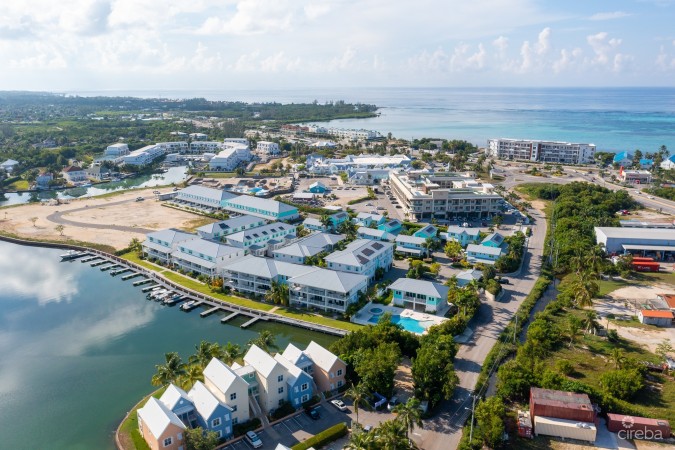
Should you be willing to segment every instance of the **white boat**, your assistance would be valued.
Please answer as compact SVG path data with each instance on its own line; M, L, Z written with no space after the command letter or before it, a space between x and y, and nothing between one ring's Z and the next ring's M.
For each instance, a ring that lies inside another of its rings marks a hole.
M192 300L190 301L189 301L180 306L181 309L184 310L188 310L197 302L193 300Z
M64 254L60 255L61 260L70 260L78 258L85 255L85 254L86 253L73 250L70 250Z

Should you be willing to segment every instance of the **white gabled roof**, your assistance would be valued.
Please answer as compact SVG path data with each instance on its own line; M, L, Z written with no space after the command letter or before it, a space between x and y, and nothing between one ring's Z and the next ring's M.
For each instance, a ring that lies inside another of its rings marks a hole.
M231 385L240 377L229 367L221 361L216 358L213 358L206 367L203 372L204 377L209 379L220 391L224 393L228 391ZM245 380L241 379L242 382L246 383Z
M294 364L298 364L303 355L302 350L295 346L291 343L289 343L282 355L286 359Z
M167 388L163 395L159 399L166 407L175 412L178 407L184 408L187 407L191 409L192 405L187 393L182 389L171 383Z
M398 243L408 243L420 245L424 245L426 242L426 238L419 237L415 236L402 235L398 235L395 241Z
M281 232L287 235L295 232L296 228L295 226L279 222L274 222L258 227L252 228L226 236L228 241L241 242L261 238L266 238L273 234Z
M341 360L337 356L323 347L313 341L312 340L306 349L305 349L304 353L319 367L325 371L329 371L334 365L336 361Z
M243 216L234 217L226 220L213 223L197 228L197 230L206 233L213 233L217 231L229 232L229 230L239 228L243 226L248 227L265 221L258 217L247 215L241 215Z
M231 205L236 205L255 208L278 214L289 211L297 211L297 208L274 200L246 195L241 195L226 202Z
M448 294L449 288L446 286L436 283L428 281L409 278L399 278L387 288L390 289L400 290L406 292L410 292L436 298L446 299Z
M451 225L447 227L447 233L444 234L457 234L455 235L465 234L471 236L475 236L479 234L480 229L478 228L469 228ZM443 234L445 233L440 233Z
M285 358L280 354L277 353L274 358L275 362L276 361L284 367L289 375L287 380L290 385L294 384L297 379L305 372L301 369Z
M137 411L138 415L154 437L159 438L170 424L172 423L182 429L186 428L180 419L160 401L154 397L151 396L144 406Z
M332 263L355 266L363 266L391 248L393 248L393 244L386 242L367 239L357 239L348 245L345 250L332 253L325 258L326 263Z
M209 389L200 381L196 381L188 395L194 404L195 408L202 418L207 420L211 417L218 406L221 405L219 401ZM222 404L223 405L230 409L228 405Z
M466 253L479 253L491 255L499 255L502 253L502 249L499 247L492 247L483 245L469 244L466 249Z
M314 270L298 276L293 277L288 280L288 285L295 284L311 287L319 289L323 289L344 294L350 293L354 288L365 282L369 279L363 275L313 267Z
M197 239L199 236L172 228L168 229L165 229L149 233L145 236L149 239L151 237L155 239L160 241L167 242L171 245L180 242L192 239Z
M278 275L282 275L288 277L292 277L315 270L314 267L290 263L269 258L260 257L248 255L222 267L224 270L256 276L263 278L273 279Z
M271 374L280 364L266 352L255 345L252 345L244 357L245 363L251 366L262 376L267 379Z

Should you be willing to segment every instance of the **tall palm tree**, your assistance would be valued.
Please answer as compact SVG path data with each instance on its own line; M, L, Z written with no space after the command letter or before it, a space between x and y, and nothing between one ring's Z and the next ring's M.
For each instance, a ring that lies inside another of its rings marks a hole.
M142 252L142 245L139 239L137 238L132 238L129 245L129 250L139 254Z
M223 353L222 358L226 364L231 365L241 354L241 349L239 345L228 342L222 349Z
M270 290L266 293L265 298L275 304L287 305L289 301L289 297L288 285L277 281L272 281Z
M320 217L320 221L322 225L323 226L327 229L330 229L332 226L332 221L329 215L325 214Z
M376 430L376 445L378 450L394 450L413 449L417 447L407 438L405 426L401 421L393 420L382 422Z
M359 424L359 406L365 404L368 393L366 386L362 383L356 385L353 384L345 391L344 396L353 400L353 404L356 416L356 423Z
M396 406L393 411L396 413L396 420L400 421L406 426L406 438L409 438L409 432L413 431L415 426L422 427L423 425L421 418L421 412L419 408L420 404L419 400L413 397L408 400L405 404L402 403Z
M582 326L585 332L593 334L598 330L600 326L597 320L599 315L593 310L587 310L582 320Z
M345 447L345 449L350 450L369 450L374 449L374 434L365 432L357 426L358 431L354 430L352 432L349 443Z
M259 333L258 337L255 338L249 341L249 345L255 345L267 352L269 351L270 347L275 347L275 337L273 333L268 330L264 330Z
M165 353L165 364L156 365L157 373L151 378L151 383L156 386L162 386L177 382L179 378L185 374L185 366L177 352Z
M569 339L569 347L574 347L574 343L575 343L579 335L579 333L582 328L581 321L575 316L568 316L568 321L566 322L564 331Z
M610 354L610 360L614 362L615 366L615 369L620 369L625 361L626 359L621 349L617 347L613 348Z
M571 292L577 304L577 306L582 308L593 306L593 299L597 294L599 290L599 286L594 280L595 276L592 272L586 271L581 271L570 285Z
M181 388L187 391L198 381L204 381L203 369L204 368L196 364L187 366L184 373L178 380Z
M423 245L427 257L430 257L432 251L435 246L435 242L434 238L430 237L427 237Z
M195 346L196 353L190 356L188 360L190 364L205 368L214 356L214 350L213 346L218 344L209 343L203 339L199 344Z
M599 244L592 247L585 257L584 264L587 270L591 271L592 273L597 274L602 270L603 261L604 257L604 249L602 244Z

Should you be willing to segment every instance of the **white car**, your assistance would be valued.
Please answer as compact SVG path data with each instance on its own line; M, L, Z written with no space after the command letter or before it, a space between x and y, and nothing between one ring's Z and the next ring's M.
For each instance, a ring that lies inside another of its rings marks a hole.
M345 404L342 400L336 399L334 400L331 401L331 402L338 410L343 411L343 412L347 410L347 408Z
M245 436L249 444L254 448L258 448L262 447L263 443L262 442L256 433L252 431L248 431Z
M655 197L650 195L650 196L647 197L650 199L655 199Z

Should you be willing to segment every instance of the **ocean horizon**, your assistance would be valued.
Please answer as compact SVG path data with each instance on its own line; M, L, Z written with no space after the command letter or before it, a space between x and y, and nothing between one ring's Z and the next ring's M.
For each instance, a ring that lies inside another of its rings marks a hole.
M406 139L427 138L462 139L484 147L490 138L514 138L589 143L595 144L598 151L632 151L639 148L643 153L654 152L662 145L675 149L675 88L662 87L584 88L409 88L354 88L259 90L133 90L69 91L60 93L85 96L130 96L144 98L169 98L176 99L202 97L211 100L226 101L296 103L338 101L374 104L380 108L378 117L363 119L344 119L329 121L330 126L345 128L364 128Z

